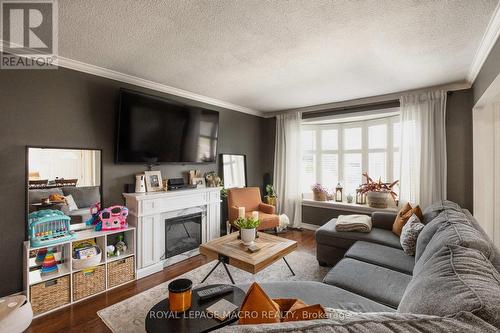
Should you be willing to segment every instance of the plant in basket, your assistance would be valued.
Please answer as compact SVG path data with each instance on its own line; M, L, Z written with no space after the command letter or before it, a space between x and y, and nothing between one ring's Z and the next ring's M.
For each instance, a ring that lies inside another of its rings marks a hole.
M398 184L399 180L393 181L392 183L388 183L382 182L380 177L378 181L374 181L366 172L362 174L366 179L366 182L360 186L361 193L366 193L369 206L375 208L387 208L389 196L397 203L397 193L392 189Z

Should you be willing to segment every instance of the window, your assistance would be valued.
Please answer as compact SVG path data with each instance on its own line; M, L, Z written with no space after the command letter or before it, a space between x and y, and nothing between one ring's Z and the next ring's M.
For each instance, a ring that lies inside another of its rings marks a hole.
M304 123L302 133L302 177L301 186L304 193L311 192L311 185L317 182L333 191L339 181L343 185L345 195L350 194L355 195L355 191L363 181L362 173L366 171L374 179L390 182L398 178L400 173L399 166L399 159L400 129L399 116L391 116L383 118L352 122L311 124Z

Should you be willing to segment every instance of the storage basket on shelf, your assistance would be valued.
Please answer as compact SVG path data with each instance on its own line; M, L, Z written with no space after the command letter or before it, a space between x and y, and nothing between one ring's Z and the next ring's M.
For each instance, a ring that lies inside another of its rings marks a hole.
M94 267L77 272L73 274L73 300L75 301L98 293L105 290L106 287L105 282L106 275L105 274L106 270L104 265L99 265L101 266Z
M30 289L30 300L34 314L42 313L70 303L70 276L65 276L39 283L31 286Z
M73 242L73 256L72 261L73 269L76 270L85 269L89 268L94 267L100 264L102 259L102 252L101 248L97 245L93 239L82 240L84 241Z
M109 263L108 266L108 288L116 286L126 282L132 281L135 279L134 260L134 256L131 256L124 259L120 259Z
M100 248L96 247L98 253L92 257L80 259L74 258L72 259L73 265L73 269L76 270L84 269L93 267L99 265L101 262L102 256L102 252Z

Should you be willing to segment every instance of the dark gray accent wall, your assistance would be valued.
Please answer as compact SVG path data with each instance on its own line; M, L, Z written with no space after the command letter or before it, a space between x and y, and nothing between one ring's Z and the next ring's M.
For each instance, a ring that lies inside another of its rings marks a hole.
M475 80L472 88L473 90L473 99L474 105L479 100L486 90L494 80L500 73L500 39L498 39L495 44L487 58Z
M473 207L472 176L472 98L472 89L451 92L447 99L446 133L447 139L447 161L448 165L447 170L447 185L448 199L457 203L463 207L472 211ZM317 225L321 225L327 222L331 219L345 212L314 207L303 206L302 219L303 222Z
M103 171L104 201L106 205L121 204L124 184L134 182L134 174L146 170L144 165L115 165L114 157L115 122L119 88L126 88L179 100L184 99L76 71L61 68L56 70L0 70L0 176L0 201L3 207L0 219L0 261L2 265L0 272L0 296L11 294L22 290L22 243L25 239L25 145L74 147L88 147L101 148L103 152ZM262 156L261 137L263 125L269 120L258 117L216 107L209 107L220 112L220 131L219 152L241 153L247 155L248 181L249 186L262 186L263 172L272 172L272 164ZM163 165L159 167L165 177L182 177L185 170L198 168L204 172L218 169L216 164L209 165ZM192 102L202 107L202 103Z

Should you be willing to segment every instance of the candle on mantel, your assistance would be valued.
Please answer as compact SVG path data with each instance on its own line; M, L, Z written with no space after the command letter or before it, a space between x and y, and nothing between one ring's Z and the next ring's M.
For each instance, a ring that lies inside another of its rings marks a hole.
M245 207L238 207L238 217L241 218L245 218Z
M252 211L252 217L255 219L259 219L259 212L257 211Z

